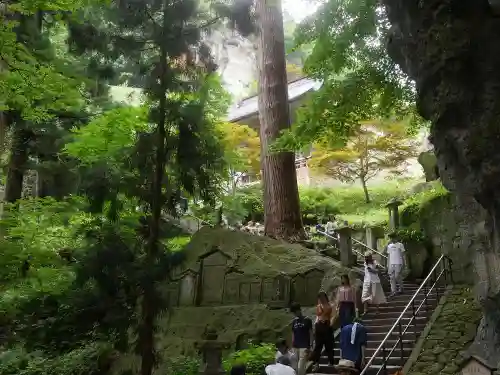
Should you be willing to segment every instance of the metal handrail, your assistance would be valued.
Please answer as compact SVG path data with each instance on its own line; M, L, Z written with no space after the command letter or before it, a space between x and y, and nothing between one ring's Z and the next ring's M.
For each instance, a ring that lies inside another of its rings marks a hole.
M323 232L318 230L315 232L323 235L327 237L335 240L338 242L339 242L339 238L330 235L325 232ZM356 254L363 258L364 256L365 255L361 252L355 249L352 249ZM384 269L386 268L382 265L379 266ZM381 255L383 255L382 253Z
M354 238L352 238L353 241L357 243L362 245L369 250L381 256L386 259L387 259L387 256L384 254L368 246L362 242Z
M445 259L448 262L450 275L450 282L453 283L452 271L451 267L452 263L451 259L447 256L443 254L437 261L427 276L414 294L396 321L386 335L362 371L359 375L366 375L370 367L381 350L383 353L383 365L375 375L378 375L383 369L387 375L387 361L398 345L401 347L401 355L403 359L403 336L413 322L416 330L416 314L424 304L427 305L427 299L430 294L444 273L445 280L447 271ZM433 275L435 280L416 311L415 308L415 299L426 285ZM399 338L394 345L389 353L386 353L385 345L398 325L399 327ZM410 307L412 307L412 317L403 331L402 327L402 320ZM443 262L443 269L436 278L437 267ZM438 297L438 290L436 287L436 294Z
M327 232L321 232L323 231L316 230L316 233L318 233L330 238L336 240L338 243L339 239L339 238L326 233Z

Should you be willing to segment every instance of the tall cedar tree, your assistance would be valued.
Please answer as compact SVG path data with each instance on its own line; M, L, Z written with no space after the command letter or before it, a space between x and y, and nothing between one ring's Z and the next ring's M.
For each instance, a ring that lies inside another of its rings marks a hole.
M262 177L264 189L264 217L265 235L272 237L292 241L303 240L305 236L300 211L300 206L294 152L269 153L269 147L272 142L277 139L282 131L290 128L290 118L288 100L288 94L282 9L280 0L257 0L256 13L258 19L259 43L259 107Z

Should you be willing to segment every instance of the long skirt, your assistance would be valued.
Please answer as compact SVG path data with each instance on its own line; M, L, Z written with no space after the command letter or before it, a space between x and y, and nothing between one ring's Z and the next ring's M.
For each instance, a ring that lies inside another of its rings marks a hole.
M387 302L381 283L365 282L363 286L361 299L363 303L367 303L377 305L384 304Z
M354 320L356 312L355 311L355 306L354 302L341 301L339 305L339 312L340 328L342 328L347 325L352 324Z

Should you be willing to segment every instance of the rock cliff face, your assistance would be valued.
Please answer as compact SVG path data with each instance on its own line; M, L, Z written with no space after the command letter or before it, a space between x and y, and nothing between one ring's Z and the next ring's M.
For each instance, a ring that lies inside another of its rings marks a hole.
M460 197L473 197L487 212L485 227L489 236L490 246L478 250L476 265L476 270L481 277L478 281L476 294L483 310L483 317L472 351L491 361L495 365L500 362L500 154L500 69L500 43L500 18L495 15L487 0L464 1L460 0L383 0L392 25L392 33L388 47L390 55L416 82L419 112L427 119L432 121L431 140L434 145L440 174L445 186Z

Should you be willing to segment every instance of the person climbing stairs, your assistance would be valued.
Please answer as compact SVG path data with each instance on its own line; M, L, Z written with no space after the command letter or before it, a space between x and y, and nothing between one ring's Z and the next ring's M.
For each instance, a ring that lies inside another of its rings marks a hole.
M399 323L385 342L382 350L377 353L363 375L394 374L403 367L411 354L414 346L425 327L440 298L444 292L445 286L441 281L439 286L434 286L427 297L429 289L433 284L431 274L421 288L417 283L405 281L403 285L404 290L401 294L388 298L387 304L381 305L378 309L374 307L368 310L362 318L362 323L368 331L368 343L365 351L366 361L370 360L395 324L399 318ZM336 374L337 371L334 366L329 365L327 357L321 357L317 374ZM340 352L338 339L335 341L335 361L338 362L340 358ZM390 352L398 341L401 335L402 339L392 354ZM412 319L414 311L417 311L415 318L404 332L403 332ZM388 278L387 274L382 273L381 278ZM388 282L382 283L387 286L383 289L388 290ZM409 309L404 310L410 304Z

